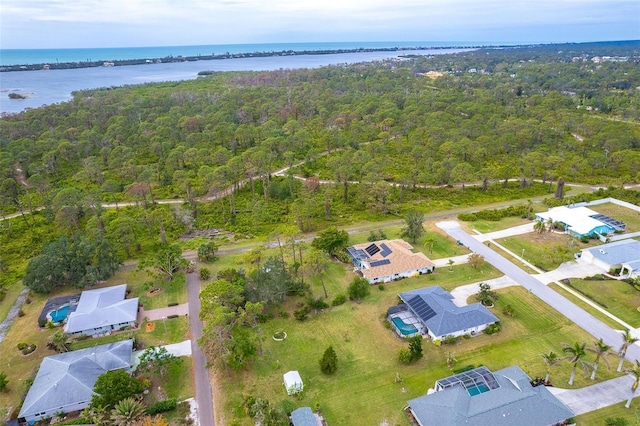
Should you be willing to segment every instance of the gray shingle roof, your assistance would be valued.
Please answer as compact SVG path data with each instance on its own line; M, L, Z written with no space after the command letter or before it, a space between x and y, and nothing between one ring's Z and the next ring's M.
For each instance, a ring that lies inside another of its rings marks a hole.
M92 290L84 291L81 295L76 310L69 315L65 329L65 333L73 333L118 324L130 322L136 320L138 305L138 298L129 299L125 299L126 291L126 284L121 285Z
M291 420L294 426L317 426L318 424L314 415L310 407L301 407L291 412Z
M476 303L462 307L458 307L452 302L453 296L438 286L435 286L402 293L399 296L405 303L418 297L432 309L427 316L422 316L418 313L414 311L421 319L430 331L436 336L443 336L464 330L496 322L499 319L479 303ZM434 316L431 311L436 314Z
M588 251L596 258L610 265L632 262L640 260L640 241L629 239L623 240L594 247L582 250Z
M133 339L45 357L42 362L40 368L23 404L19 417L23 417L90 400L93 394L93 387L98 377L107 371L129 368L131 364L131 357L133 346Z
M408 401L410 407L423 426L433 425L442 426L451 426L475 424L480 425L548 425L555 424L573 416L573 412L548 391L545 386L531 386L529 377L517 366L511 366L493 373L500 386L481 394L470 396L462 385L453 386L437 392Z

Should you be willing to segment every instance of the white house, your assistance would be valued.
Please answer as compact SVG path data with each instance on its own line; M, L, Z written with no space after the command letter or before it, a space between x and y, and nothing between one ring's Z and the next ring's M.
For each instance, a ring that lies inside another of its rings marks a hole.
M138 305L138 298L125 299L127 285L126 284L85 291L81 295L75 311L70 314L63 332L73 335L78 335L82 334L91 336L108 334L112 331L117 331L124 327L134 326L137 317Z
M577 238L588 237L593 237L599 235L607 235L617 231L623 231L627 226L622 222L596 212L586 207L573 207L562 206L549 209L547 212L535 214L538 221L560 223L565 227L565 230L568 234Z
M44 358L32 385L27 394L18 417L20 422L30 422L52 417L59 412L67 413L82 410L88 406L93 395L93 387L98 377L105 372L120 369L128 369L131 365L131 358L133 346L133 339L50 356Z
M387 282L399 279L433 272L435 264L422 253L412 253L413 246L401 239L384 240L359 244L346 248L357 271L372 284Z

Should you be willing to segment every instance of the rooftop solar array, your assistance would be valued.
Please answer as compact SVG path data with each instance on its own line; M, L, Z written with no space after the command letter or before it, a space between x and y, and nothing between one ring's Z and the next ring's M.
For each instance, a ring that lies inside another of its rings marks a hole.
M626 224L623 222L602 214L591 215L590 217L611 226L616 230L620 231L624 231L626 228Z
M383 257L387 257L388 255L392 253L392 251L385 243L381 243L380 245L382 249L381 253L380 253Z
M365 248L365 251L370 255L368 256L373 256L380 251L380 249L376 244L372 244Z
M440 390L455 386L460 384L464 386L467 391L470 389L477 388L484 383L490 390L496 389L500 387L492 372L483 366L442 379L438 380L436 383L436 387Z
M435 311L419 296L415 296L406 302L411 308L414 313L419 316L422 321L425 322L430 319L436 315Z
M390 264L391 263L389 259L382 259L384 260L374 261L370 263L370 267L375 267L383 265Z

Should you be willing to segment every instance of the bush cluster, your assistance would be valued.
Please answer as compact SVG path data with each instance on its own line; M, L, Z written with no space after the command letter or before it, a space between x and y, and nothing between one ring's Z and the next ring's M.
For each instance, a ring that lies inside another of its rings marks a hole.
M336 295L331 304L333 305L331 306L338 306L344 304L346 301L346 295L342 293Z
M485 334L490 335L494 334L500 331L501 329L501 327L500 322L495 322L497 323L492 324L485 329L484 332Z
M458 215L458 219L469 222L479 220L498 221L506 217L527 217L530 212L530 208L525 205L520 206L511 206L501 209L494 209L482 210L471 213L462 213Z
M160 401L150 406L146 411L148 415L152 415L173 410L177 407L177 401L174 397L166 400Z

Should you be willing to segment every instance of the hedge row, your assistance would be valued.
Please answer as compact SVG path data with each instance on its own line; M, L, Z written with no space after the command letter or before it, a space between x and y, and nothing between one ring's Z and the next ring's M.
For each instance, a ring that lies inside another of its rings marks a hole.
M506 217L527 217L530 212L530 207L525 205L520 206L510 206L506 208L498 209L482 210L471 213L462 213L458 215L458 219L469 222L479 220L498 221Z

